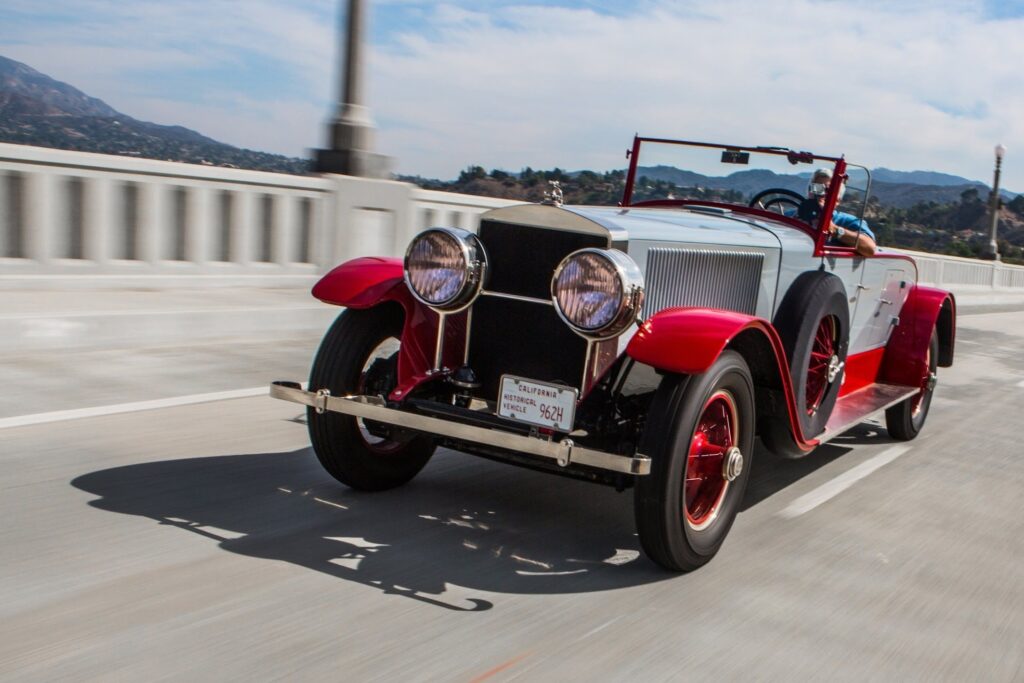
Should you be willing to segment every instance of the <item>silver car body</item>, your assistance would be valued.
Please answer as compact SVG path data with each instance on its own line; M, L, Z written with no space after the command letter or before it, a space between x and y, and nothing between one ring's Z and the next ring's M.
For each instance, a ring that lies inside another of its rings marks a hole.
M703 306L752 314L770 321L794 280L808 270L822 269L839 277L846 288L851 312L850 356L885 346L912 285L917 281L916 267L910 259L814 256L815 246L810 234L785 223L713 207L655 208L566 207L526 204L492 210L481 217L482 221L490 220L556 230L605 234L610 244L628 253L643 271L647 290L643 318L673 306ZM620 351L628 343L631 332L620 337Z

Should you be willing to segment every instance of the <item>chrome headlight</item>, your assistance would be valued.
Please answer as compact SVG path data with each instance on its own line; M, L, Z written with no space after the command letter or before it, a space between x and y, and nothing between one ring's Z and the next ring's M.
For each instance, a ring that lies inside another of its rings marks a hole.
M421 233L413 239L407 250L404 261L404 279L415 298L430 307L446 311L453 311L463 308L474 300L482 287L486 265L486 256L479 238L474 234L458 228L432 228Z
M559 314L578 334L594 339L605 339L617 336L637 320L643 300L643 277L636 263L622 251L590 248L576 251L566 257L555 270L551 285L552 299Z

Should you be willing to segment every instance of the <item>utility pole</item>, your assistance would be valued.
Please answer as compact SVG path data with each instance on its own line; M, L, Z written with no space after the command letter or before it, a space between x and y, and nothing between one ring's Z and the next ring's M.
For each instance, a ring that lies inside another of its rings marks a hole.
M999 189L1000 176L1002 160L1007 148L1002 144L998 144L995 148L995 161L994 180L990 200L990 212L991 216L990 235L990 241L984 258L997 261L1000 260L997 241L997 230L1000 204Z
M364 40L366 20L365 0L348 0L346 17L344 50L338 49L339 61L338 99L334 117L328 127L329 148L316 150L315 165L316 172L379 178L387 177L391 158L373 152L375 127L368 108L364 102Z

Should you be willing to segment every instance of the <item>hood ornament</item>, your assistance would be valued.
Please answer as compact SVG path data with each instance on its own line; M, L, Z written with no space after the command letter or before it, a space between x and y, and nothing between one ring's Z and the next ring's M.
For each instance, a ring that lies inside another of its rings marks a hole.
M548 182L552 185L550 191L544 193L544 197L543 204L558 206L562 206L564 202L564 196L559 181L552 180Z

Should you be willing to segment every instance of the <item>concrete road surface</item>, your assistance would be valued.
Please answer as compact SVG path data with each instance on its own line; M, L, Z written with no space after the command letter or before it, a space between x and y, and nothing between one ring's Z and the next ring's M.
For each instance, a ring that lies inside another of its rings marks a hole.
M690 575L667 575L639 554L629 495L441 450L411 485L383 494L356 494L333 481L314 460L299 407L260 396L211 401L226 392L264 386L272 378L303 379L317 340L51 355L26 353L0 362L7 389L0 404L0 516L0 679L24 681L78 680L617 681L704 680L1024 680L1024 314L1001 312L962 316L956 367L943 371L925 432L911 444L891 443L880 426L868 424L801 461L780 461L759 449L743 512L713 563Z

